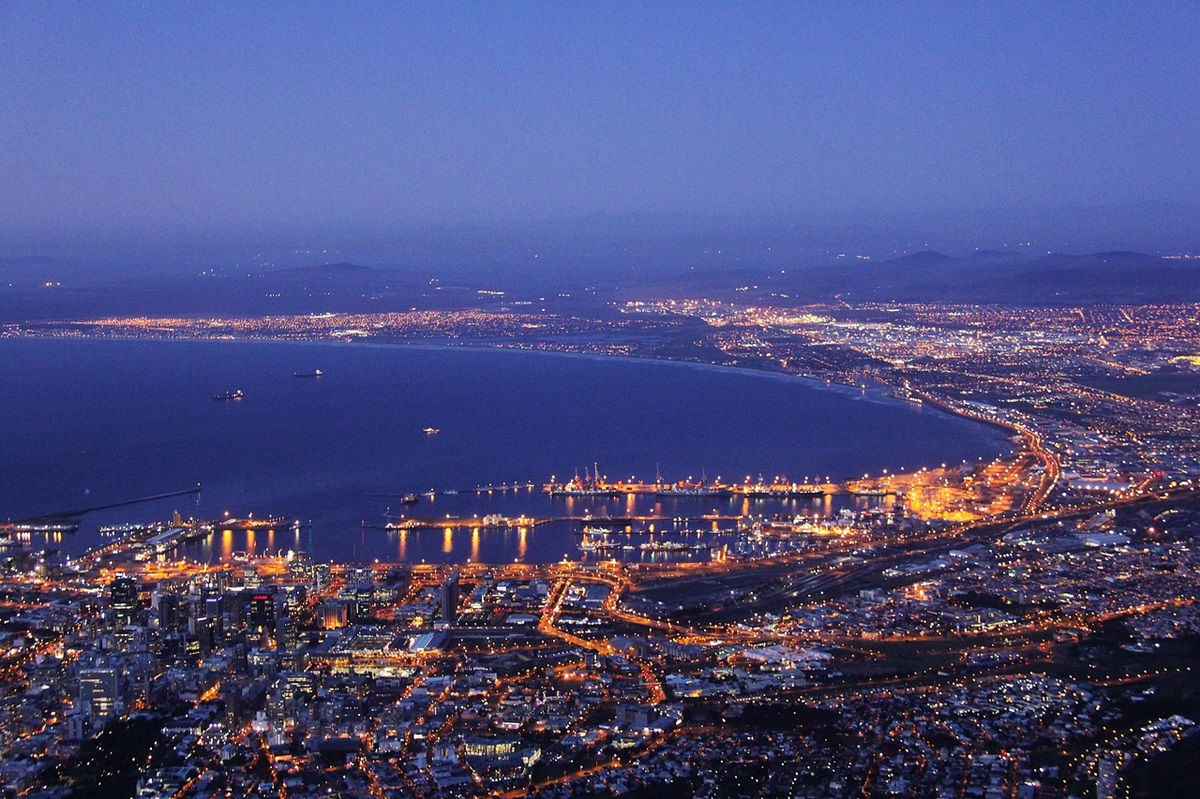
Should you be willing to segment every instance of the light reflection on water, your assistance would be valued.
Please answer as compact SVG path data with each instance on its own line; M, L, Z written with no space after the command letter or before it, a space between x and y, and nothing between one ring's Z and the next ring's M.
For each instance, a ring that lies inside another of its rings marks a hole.
M77 533L33 538L28 543L78 554L108 543L97 526L167 520L175 512L203 519L279 515L300 520L302 530L231 530L185 546L187 556L207 561L230 559L238 552L303 551L320 560L542 562L577 556L577 524L557 522L519 530L385 532L380 528L391 519L483 516L684 515L829 515L862 502L851 498L777 500L623 497L551 499L535 489L471 491L488 482L542 482L594 463L615 474L653 478L657 463L667 481L706 469L710 475L829 473L836 479L891 468L994 455L1009 448L992 430L896 401L878 402L788 379L668 364L513 353L271 343L27 340L0 340L6 375L0 386L0 438L22 458L0 459L0 519L19 519L203 486L201 494L88 513ZM242 403L214 403L213 394L235 388L246 391ZM433 488L458 494L422 495L415 507L401 505L402 495ZM320 381L294 379L293 374L321 367Z
M555 562L565 558L583 561L610 560L657 562L708 560L723 547L732 552L748 535L738 532L735 517L774 518L830 518L842 509L887 511L893 499L843 496L795 499L722 500L714 506L713 498L675 498L667 500L644 496L616 498L598 502L573 497L557 498L525 493L523 501L504 503L502 491L454 498L457 518L473 518L505 510L508 516L526 515L555 519L532 527L475 527L395 529L363 525L350 536L330 530L218 530L211 537L182 545L175 554L193 559L211 561L289 551L309 551L305 544L316 535L339 546L338 561L367 562L377 559L419 563L474 562ZM604 517L616 509L620 516L660 516L662 520L633 522L613 527L604 539L621 547L586 552L579 547L585 522L566 517ZM651 551L640 548L645 543L671 542L704 547L685 551ZM405 518L446 519L445 502L436 514L415 512ZM701 518L715 512L723 516L721 520ZM480 505L470 512L461 512L474 502Z

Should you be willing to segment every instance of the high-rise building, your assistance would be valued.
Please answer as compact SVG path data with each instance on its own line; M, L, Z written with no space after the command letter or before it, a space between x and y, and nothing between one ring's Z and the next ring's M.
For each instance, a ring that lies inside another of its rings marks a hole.
M459 594L458 572L452 572L445 580L441 587L441 620L448 624L453 624L456 618Z
M138 607L138 584L135 578L122 576L114 578L110 585L110 602L113 613L114 622L120 624L127 624L131 623Z
M363 622L369 620L372 615L373 591L369 588L360 588L354 591L354 597L351 609L351 619L356 622Z
M275 633L275 597L273 593L258 590L250 595L247 607L247 632L255 636L273 637Z
M181 627L183 616L179 599L174 594L162 594L158 600L158 612L159 628L167 632L176 630Z
M368 567L351 567L346 570L346 583L347 587L352 589L369 588L374 584L374 570Z
M345 603L334 600L327 600L318 605L318 615L322 629L340 629L346 626L348 618L348 609Z
M220 642L219 624L217 618L202 616L194 620L192 625L198 644L199 654L206 656L213 651Z
M298 641L297 626L295 620L289 616L280 616L276 622L276 637L277 647L280 652L291 652L296 649Z
M98 668L88 668L80 670L80 704L83 711L92 717L102 718L119 714L123 711L120 694L119 672L115 668L102 667Z
M314 565L313 570L313 582L316 590L319 591L328 585L331 579L331 566L327 563L319 563Z

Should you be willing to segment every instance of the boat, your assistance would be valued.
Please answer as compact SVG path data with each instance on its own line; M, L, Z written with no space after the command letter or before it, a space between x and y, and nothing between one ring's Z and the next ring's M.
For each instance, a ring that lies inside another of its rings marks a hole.
M243 399L244 395L241 389L224 392L214 396L214 401L239 401Z
M244 519L234 518L227 518L214 524L221 529L272 529L284 527L289 522L285 516L258 519L248 518Z
M664 485L654 493L659 497L728 497L733 495L731 490L709 486L689 486L681 484Z
M422 430L427 435L435 435L440 432L440 429L435 427L427 427Z
M797 485L788 487L779 492L779 495L790 497L820 497L825 495L825 490L819 486L807 485Z
M655 495L661 497L731 497L733 493L732 489L723 486L716 482L709 482L703 472L700 481L681 480L673 483L664 483L660 472L656 470Z
M580 478L577 474L570 480L565 483L548 483L542 489L551 496L582 497L619 497L624 493L616 487L606 483L599 477L598 466L593 473L589 473L585 467L584 477Z
M320 378L323 374L323 370L317 369L310 372L294 372L293 376L297 378Z
M617 497L621 496L621 492L611 489L602 489L598 488L594 489L582 488L565 487L552 489L548 492L552 496L581 497Z
M816 486L792 485L773 485L771 486L753 486L742 492L745 497L753 499L770 498L807 498L824 496L825 490Z
M656 552L669 552L698 551L708 549L708 544L700 544L690 545L685 543L668 541L663 541L659 542L645 542L637 546L641 551Z
M586 527L583 538L577 546L581 550L587 552L600 551L619 550L623 546L619 543L613 542L608 538L609 530L602 528L598 528ZM591 539L589 535L597 536Z
M798 483L788 482L786 478L777 478L771 483L765 483L761 475L757 482L734 488L735 492L749 499L776 498L807 498L823 496L826 492L822 487L806 483Z
M419 495L415 493L410 493L405 495L401 499L401 504L406 505L412 505L416 504L419 500Z

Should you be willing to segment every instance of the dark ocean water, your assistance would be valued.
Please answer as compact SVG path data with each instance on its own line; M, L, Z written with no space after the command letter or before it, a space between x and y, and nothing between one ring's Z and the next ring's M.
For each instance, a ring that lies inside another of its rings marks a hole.
M679 364L502 351L319 344L8 339L0 344L0 519L14 519L129 500L203 485L201 494L88 513L79 531L50 543L75 554L101 543L97 525L167 519L173 510L206 518L282 515L312 523L300 531L231 535L193 545L188 553L203 558L227 557L236 550L297 549L330 560L555 560L577 551L570 529L540 526L526 535L515 531L388 533L374 527L402 513L417 517L528 513L539 516L627 511L624 500L555 501L532 490L475 494L466 490L482 485L560 479L597 463L605 476L653 479L657 467L668 481L685 477L843 477L993 456L1009 447L995 430L905 403L778 376ZM745 511L731 500L660 501L665 515ZM432 489L461 491L402 509L397 495ZM821 511L821 502L799 501L752 509L784 513ZM213 395L238 388L246 395L241 402L214 402ZM295 378L293 372L325 371L321 378ZM648 511L655 501L647 497L637 507Z

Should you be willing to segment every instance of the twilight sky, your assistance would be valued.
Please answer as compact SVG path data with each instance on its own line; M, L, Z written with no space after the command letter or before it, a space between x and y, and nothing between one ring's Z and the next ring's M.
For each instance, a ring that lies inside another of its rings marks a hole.
M1154 199L1195 204L1200 194L1200 4L1171 2L933 3L227 3L0 2L0 233L273 227L357 227L567 218L597 213L795 214L1118 203Z

